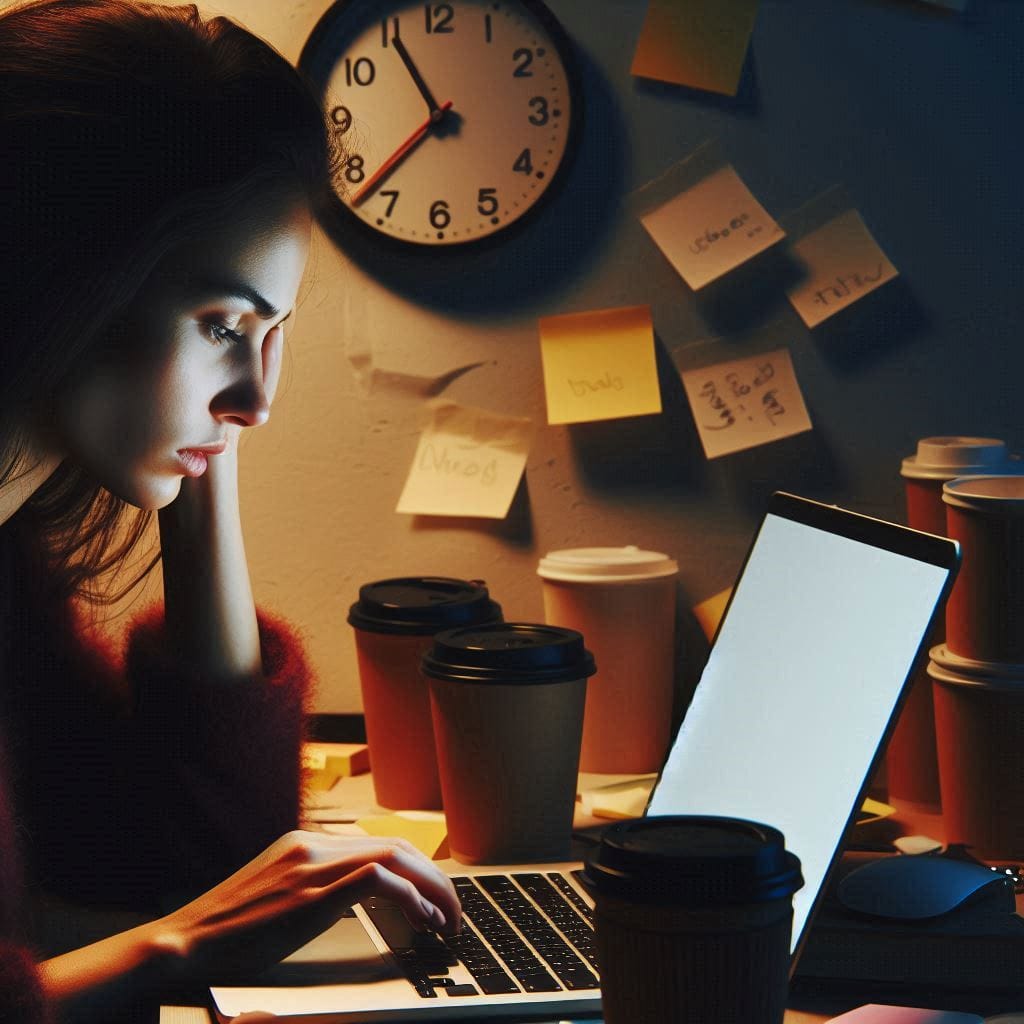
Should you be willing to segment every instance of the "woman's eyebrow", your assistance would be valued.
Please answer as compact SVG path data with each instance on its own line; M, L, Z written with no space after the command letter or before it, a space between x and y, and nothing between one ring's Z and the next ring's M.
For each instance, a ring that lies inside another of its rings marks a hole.
M269 320L278 317L281 311L255 289L241 280L203 277L199 279L192 279L191 285L202 295L212 295L225 296L241 299L251 304L260 318Z

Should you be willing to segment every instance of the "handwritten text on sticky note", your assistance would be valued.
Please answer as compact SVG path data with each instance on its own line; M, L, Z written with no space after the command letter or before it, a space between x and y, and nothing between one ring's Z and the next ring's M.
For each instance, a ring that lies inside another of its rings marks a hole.
M549 424L574 423L656 413L661 412L661 398L657 375L652 321L649 306L636 306L540 318L539 325L548 419Z
M658 246L691 288L698 290L784 238L781 229L750 192L731 165L725 164L658 208L641 217L641 222Z
M759 0L650 0L631 69L631 74L729 95L736 94Z
M806 431L812 428L787 348L755 356L683 372L682 380L707 458L711 459Z
M502 518L506 515L524 469L530 441L531 425L528 419L503 416L479 409L443 402L433 405L431 420L423 430L396 512L412 514Z
M807 276L787 293L790 301L808 327L813 327L898 275L897 271L871 234L856 210L849 209L792 243L793 251L806 268Z

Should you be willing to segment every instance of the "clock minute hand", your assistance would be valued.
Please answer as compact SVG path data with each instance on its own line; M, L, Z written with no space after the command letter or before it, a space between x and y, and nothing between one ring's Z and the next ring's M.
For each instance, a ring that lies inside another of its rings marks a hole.
M359 205L363 200L375 187L426 135L432 126L436 124L453 105L453 101L447 100L437 108L436 117L434 112L397 148L359 188L353 195L351 201L352 206Z
M436 121L440 120L444 113L437 103L412 59L408 51L399 36L395 35L392 40L393 45L426 103L432 119Z

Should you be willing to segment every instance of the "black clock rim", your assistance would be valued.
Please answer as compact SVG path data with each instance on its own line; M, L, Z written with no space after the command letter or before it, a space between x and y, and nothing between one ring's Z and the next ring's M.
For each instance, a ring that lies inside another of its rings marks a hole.
M579 150L584 118L582 81L575 53L575 44L557 18L542 0L499 0L504 3L514 3L528 10L542 25L557 50L566 74L571 103L565 150L562 160L538 201L520 216L482 237L439 244L400 238L375 229L351 211L331 186L327 213L344 235L354 231L358 237L372 241L380 247L407 255L421 252L443 260L444 254L483 251L491 246L503 244L524 230L561 192ZM321 63L326 39L350 9L368 0L335 0L321 16L311 31L300 53L297 66L311 84L323 110L329 71L321 80L315 68Z

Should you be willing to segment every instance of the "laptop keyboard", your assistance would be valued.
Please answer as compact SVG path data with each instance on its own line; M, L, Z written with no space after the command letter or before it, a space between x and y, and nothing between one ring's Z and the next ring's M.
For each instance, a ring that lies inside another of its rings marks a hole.
M451 937L415 932L396 905L370 898L362 906L396 957L406 977L422 998L437 998L440 992L452 998L482 994L538 993L598 988L591 909L560 873L535 873L452 878L464 912L461 934ZM449 976L450 968L461 962L476 984L456 984Z

